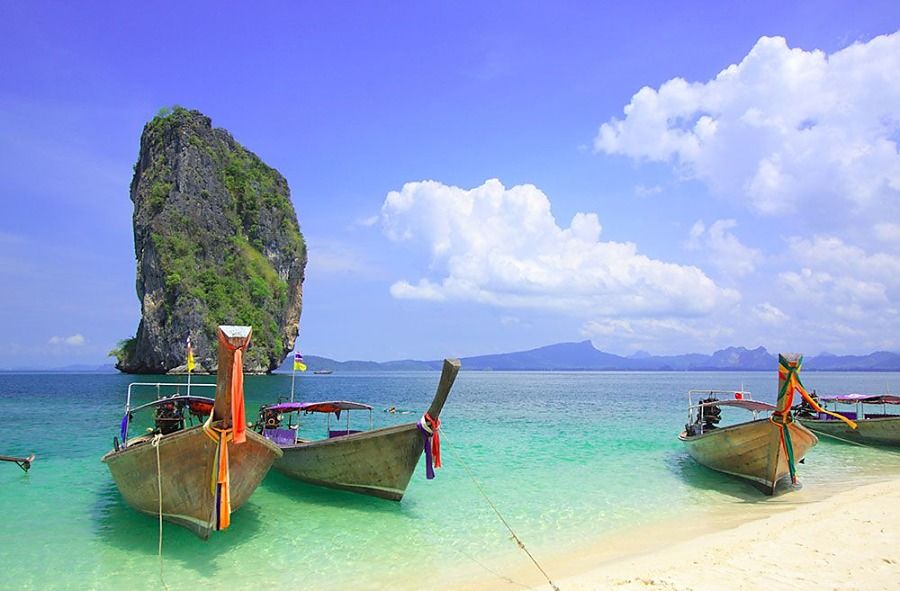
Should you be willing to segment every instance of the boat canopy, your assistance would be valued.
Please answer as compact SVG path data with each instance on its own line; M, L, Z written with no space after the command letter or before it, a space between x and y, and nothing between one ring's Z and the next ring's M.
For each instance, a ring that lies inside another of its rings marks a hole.
M866 404L900 404L900 395L876 394L849 393L851 394L846 394L827 396L821 396L819 399L825 402L835 402L847 404L865 403Z
M373 407L361 403L346 401L325 401L321 402L284 402L265 407L268 409L281 412L297 412L320 413L333 413L338 414L344 410L367 410L371 411Z
M765 402L745 399L725 399L711 402L701 403L696 406L708 407L713 406L721 406L736 407L752 411L774 411L776 406Z
M199 396L175 395L174 396L161 398L130 409L130 412L135 412L150 407L160 406L166 404L178 401L182 401L187 403L194 409L207 411L206 414L210 413L215 400L211 398Z

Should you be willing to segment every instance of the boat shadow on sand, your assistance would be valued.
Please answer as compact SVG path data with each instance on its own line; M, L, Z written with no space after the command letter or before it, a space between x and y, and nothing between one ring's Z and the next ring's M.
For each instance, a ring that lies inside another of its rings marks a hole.
M262 528L262 509L251 500L237 511L229 528L212 536L206 541L200 541L191 531L164 520L163 529L164 558L166 562L175 561L180 566L204 576L214 575L218 569L216 562L221 559L223 553L255 539ZM115 484L110 480L97 491L96 500L91 511L93 531L97 538L109 545L130 552L135 552L155 558L158 554L159 524L157 517L135 511L124 502Z
M306 504L359 511L365 513L374 513L389 514L401 516L416 504L412 498L405 498L402 502L397 502L346 491L310 484L290 478L272 469L266 477L260 487L276 494L283 495L300 504Z
M672 451L667 457L665 463L670 472L685 484L693 488L704 490L710 490L735 498L738 502L754 504L766 502L783 494L794 490L790 484L783 481L778 484L773 496L765 495L762 487L749 480L722 473L699 464L686 453L681 451Z

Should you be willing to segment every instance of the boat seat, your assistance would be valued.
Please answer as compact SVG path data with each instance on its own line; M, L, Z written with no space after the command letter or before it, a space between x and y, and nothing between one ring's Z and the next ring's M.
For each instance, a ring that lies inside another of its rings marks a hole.
M262 435L277 445L294 445L296 442L296 431L292 429L285 429L278 428L274 429L264 429Z
M339 437L348 435L363 432L360 430L329 430L329 438Z

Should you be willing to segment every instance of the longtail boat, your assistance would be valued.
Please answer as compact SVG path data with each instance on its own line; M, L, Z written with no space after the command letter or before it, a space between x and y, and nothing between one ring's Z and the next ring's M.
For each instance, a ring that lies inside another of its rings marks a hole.
M818 441L817 437L809 430L793 420L790 410L795 391L806 399L812 400L799 381L799 373L802 363L802 356L795 354L779 355L779 389L777 403L773 405L753 399L749 392L735 391L733 399L723 400L718 397L732 393L712 390L689 392L689 421L679 438L686 446L688 453L699 463L717 471L747 479L760 486L766 494L774 494L777 484L788 477L793 485L797 483L796 465ZM753 413L753 420L719 428L722 408L740 408ZM698 393L706 397L694 403L693 399ZM761 418L761 412L770 415Z
M230 514L244 504L265 476L272 464L282 453L278 447L256 433L247 430L244 412L242 359L251 339L251 328L242 326L220 326L217 332L219 341L217 381L215 385L193 384L193 388L215 387L215 399L179 393L166 397L161 394L167 388L183 388L186 384L133 384L129 386L119 437L114 438L114 449L102 457L125 501L138 511L157 516L185 527L206 540L212 531L226 529L230 523ZM135 437L129 437L128 432L136 411L154 410L154 429ZM156 387L157 400L132 407L132 391L143 386Z
M30 455L26 457L14 456L10 456L0 455L0 461L14 463L20 467L23 471L28 472L35 458L34 454L30 454Z
M799 422L814 432L839 440L856 443L892 446L900 446L900 396L887 394L866 394L852 393L839 395L823 396L818 399L827 406L831 406L834 413L820 412L804 401L796 410L795 415ZM839 415L854 421L856 428L834 416L839 411ZM838 405L849 405L856 409L844 412ZM899 409L889 413L889 408Z
M288 476L308 483L370 495L400 502L422 454L426 453L426 474L429 479L434 477L433 466L440 466L439 437L439 416L460 368L459 360L444 360L441 378L429 409L419 421L372 430L372 407L357 402L341 401L311 402L285 402L261 407L257 428L262 435L279 445L285 455L275 461L274 469ZM318 413L326 415L328 423L325 439L315 440L300 439L290 419L288 428L284 426L285 416L292 417L294 413ZM369 411L369 430L352 430L349 415L354 411ZM332 428L330 418L333 413L339 422L344 413L344 424Z

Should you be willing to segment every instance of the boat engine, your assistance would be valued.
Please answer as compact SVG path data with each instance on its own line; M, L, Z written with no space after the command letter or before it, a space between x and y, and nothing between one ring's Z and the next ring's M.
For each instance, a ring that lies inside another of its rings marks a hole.
M800 404L793 407L792 409L797 417L801 418L814 419L818 418L818 411L804 398L802 398ZM815 389L810 395L811 398L818 403L818 398Z
M715 429L721 420L721 408L716 405L714 406L706 406L698 409L696 423L699 424L702 422L702 430L705 431ZM713 403L719 401L714 396L700 401L701 405Z
M175 402L169 402L157 406L155 416L155 425L157 429L161 434L166 435L175 432L184 428L184 416L182 406Z
M259 422L263 429L278 429L281 425L283 416L277 411L266 408L262 408L260 412L260 418Z

